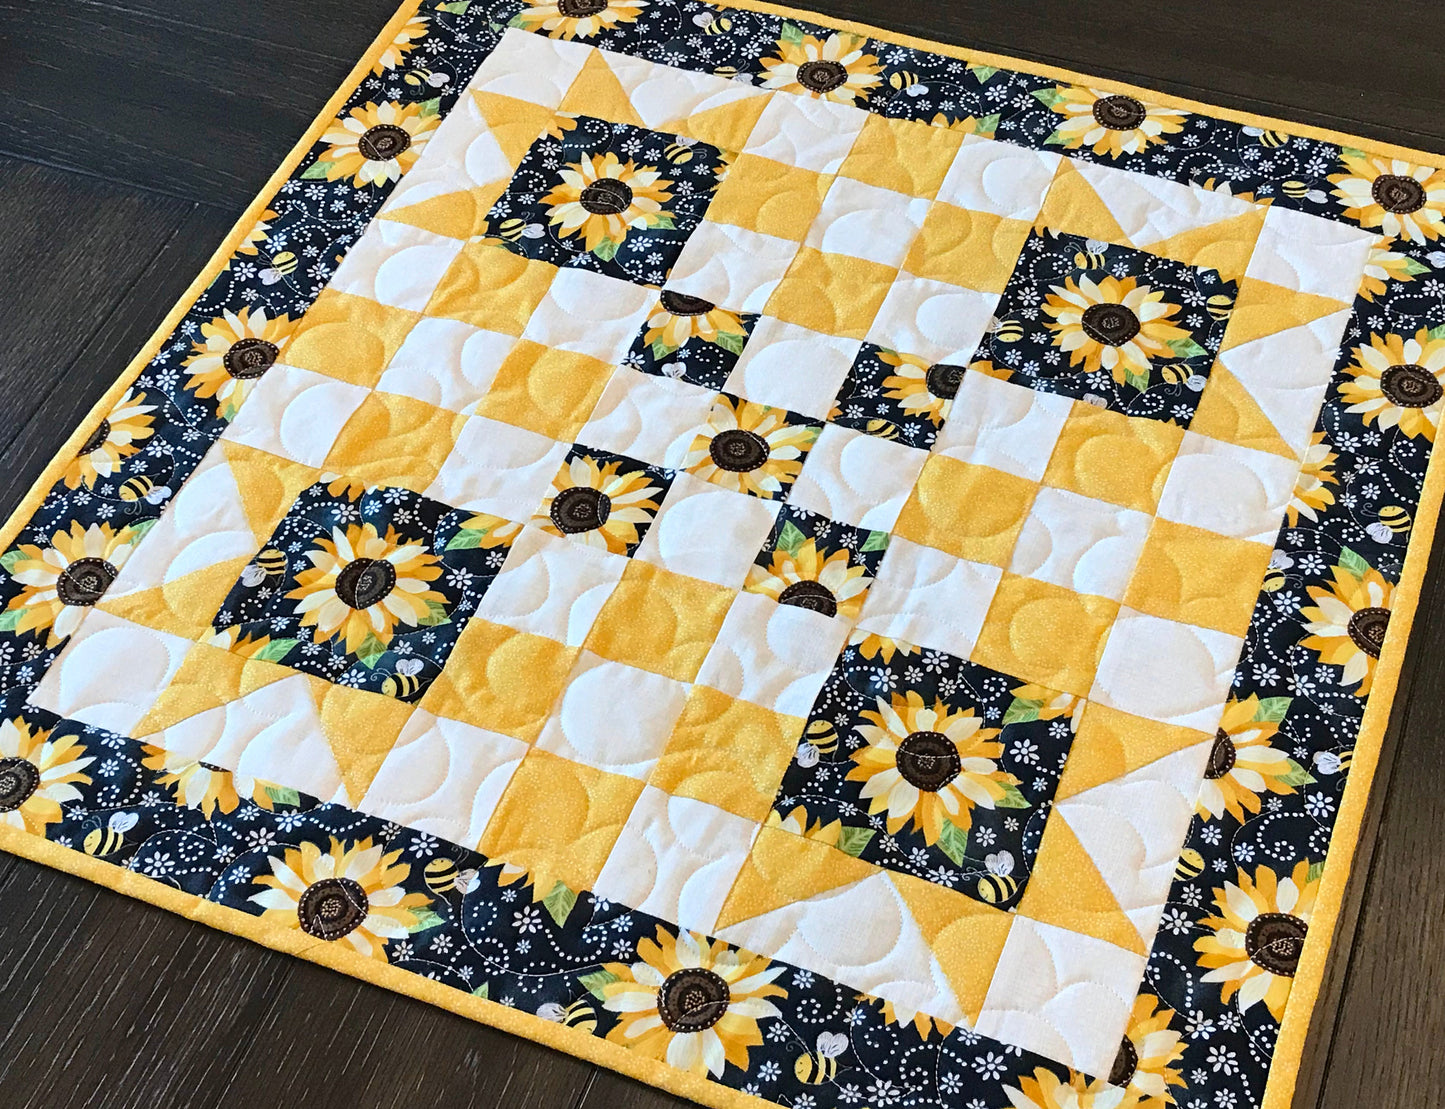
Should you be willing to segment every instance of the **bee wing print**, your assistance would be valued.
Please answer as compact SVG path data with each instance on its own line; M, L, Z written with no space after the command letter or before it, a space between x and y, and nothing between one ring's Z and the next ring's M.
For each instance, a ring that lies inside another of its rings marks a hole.
M1014 859L1011 853L1007 851L1000 851L986 856L985 861L985 866L989 873L1002 877L1007 877L1012 873L1014 866Z

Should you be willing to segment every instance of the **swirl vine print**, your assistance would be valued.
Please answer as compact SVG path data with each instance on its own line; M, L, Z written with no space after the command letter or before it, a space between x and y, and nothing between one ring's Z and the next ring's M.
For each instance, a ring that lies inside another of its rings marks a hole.
M5 529L0 578L0 846L588 1058L718 1107L1041 1109L1282 1109L1289 1101L1445 481L1429 464L1445 398L1445 170L1426 157L755 3L726 8L691 0L413 0L403 7L153 342L88 419Z

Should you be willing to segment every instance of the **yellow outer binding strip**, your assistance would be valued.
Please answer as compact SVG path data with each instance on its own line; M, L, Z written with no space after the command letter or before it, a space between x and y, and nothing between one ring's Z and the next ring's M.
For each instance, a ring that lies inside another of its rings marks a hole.
M0 848L217 928L549 1046L718 1109L757 1109L772 1103L647 1058L617 1044L463 992L336 945L313 941L299 932L261 923L258 917L208 901L9 826L0 826ZM1388 632L1376 670L1311 921L1311 938L1305 945L1281 1027L1261 1109L1289 1109L1311 1017L1321 987L1396 690L1445 491L1445 469L1438 455L1431 458ZM115 404L159 350L201 294L221 272L274 193L292 174L383 51L421 5L421 0L406 0L248 207L207 264L109 391L98 400L0 530L0 550L10 545L98 422ZM951 45L757 0L730 0L728 6L785 16L920 49L1143 98L1156 103L1235 122L1346 145L1382 156L1432 164L1445 162L1440 155L1271 117L1236 111L1074 71Z

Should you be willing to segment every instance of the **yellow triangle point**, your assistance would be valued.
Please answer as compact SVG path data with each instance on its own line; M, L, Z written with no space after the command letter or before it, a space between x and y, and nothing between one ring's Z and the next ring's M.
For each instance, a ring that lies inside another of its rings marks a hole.
M134 735L142 738L170 727L203 712L229 704L264 686L293 675L294 671L274 663L252 660L220 647L198 642L186 655L171 682L132 731Z
M626 90L599 51L591 51L581 70L564 97L559 108L561 112L588 116L640 127L646 126L637 113Z
M1346 303L1327 297L1297 291L1269 282L1244 276L1241 280L1235 305L1220 350L1229 350L1260 338L1305 325L1348 308Z
M197 639L209 630L211 617L220 607L248 561L245 557L224 561L184 575L162 585L111 598L105 598L96 606L113 615L188 639Z
M1285 442L1273 424L1237 377L1216 360L1211 370L1190 428L1195 434L1298 460L1298 453Z
M1211 739L1208 734L1186 727L1155 722L1090 701L1085 707L1055 795L1055 801L1062 801L1093 787L1123 776L1168 755Z
M472 90L472 97L509 164L514 167L518 166L526 152L554 118L553 110L531 102L494 93Z
M1116 244L1133 246L1116 218L1090 183L1065 159L1061 160L1041 210L1035 222L1035 228L1065 232Z
M657 129L666 132L672 132L705 142L724 150L737 151L742 149L769 101L770 96L744 96L719 106L698 110L685 117L667 122Z
M1143 956L1147 954L1136 927L1122 909L1090 856L1069 826L1055 814L1047 821L1038 854L1023 897L1018 906L1019 915L1109 942Z
M354 805L360 803L385 758L390 752L407 720L415 710L415 706L381 694L331 684L311 676L310 687L319 714L321 730L335 758L350 802Z
M321 471L273 454L222 439L221 445L239 492L241 505L258 546L266 542L300 493L319 479Z
M380 218L417 227L442 236L457 239L467 239L486 233L488 212L505 188L505 181L439 195L416 203L382 213Z
M760 831L721 910L716 928L722 928L857 882L878 873L878 868L820 841L777 828L764 826Z
M1140 248L1150 253L1180 261L1196 267L1214 269L1226 277L1239 278L1244 274L1264 224L1266 208L1257 207L1234 217L1174 235Z

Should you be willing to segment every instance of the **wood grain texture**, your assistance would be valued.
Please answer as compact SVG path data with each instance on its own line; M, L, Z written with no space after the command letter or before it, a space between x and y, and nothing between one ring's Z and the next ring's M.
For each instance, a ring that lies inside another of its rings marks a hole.
M394 9L394 0L240 0L205 6L170 0L0 0L0 461L8 476L0 501L7 513L75 423L130 359ZM17 1109L307 1105L308 1109L364 1109L419 1104L508 1109L657 1109L686 1103L607 1071L223 934L25 861L0 855L0 1099ZM985 0L816 0L813 8L917 34L1113 77L1212 102L1445 152L1445 83L1428 33L1439 7L1428 0L1387 0L1364 9L1343 0L1313 0L1306 10L1286 0L1123 0L1091 6ZM1434 1104L1445 1083L1445 992L1436 987L1445 947L1439 904L1445 877L1445 711L1434 691L1445 685L1445 579L1438 554L1429 575L1391 734L1394 756L1382 765L1372 808L1374 856L1362 851L1296 1103L1299 1109Z

